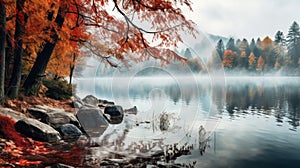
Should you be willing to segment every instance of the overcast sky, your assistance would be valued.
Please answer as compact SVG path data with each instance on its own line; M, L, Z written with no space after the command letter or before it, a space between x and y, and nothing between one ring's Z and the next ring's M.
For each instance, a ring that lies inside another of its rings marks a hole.
M260 37L262 38L268 35L273 39L276 32L279 30L283 31L286 37L287 32L293 21L300 23L300 0L192 0L193 4L193 12L184 12L188 19L192 19L198 26L201 31L213 34L227 37L246 38L250 41L253 36L255 38Z

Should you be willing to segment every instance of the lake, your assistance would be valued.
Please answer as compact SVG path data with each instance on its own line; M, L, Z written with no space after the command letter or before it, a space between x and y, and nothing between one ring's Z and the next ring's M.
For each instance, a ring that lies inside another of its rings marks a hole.
M155 77L136 77L104 78L76 78L73 82L77 84L77 94L82 98L89 94L95 95L99 98L113 101L117 104L122 105L124 109L137 106L138 110L137 115L127 115L122 123L117 125L111 125L102 136L96 139L101 145L93 150L92 157L102 159L108 156L108 152L116 151L126 153L129 157L145 151L158 150L164 150L168 144L189 145L194 146L190 154L178 157L174 162L183 163L191 163L196 161L196 167L300 167L300 132L299 128L300 114L300 78L292 77L224 77L217 78L205 77L171 77L167 76ZM161 120L163 116L167 117L163 126Z

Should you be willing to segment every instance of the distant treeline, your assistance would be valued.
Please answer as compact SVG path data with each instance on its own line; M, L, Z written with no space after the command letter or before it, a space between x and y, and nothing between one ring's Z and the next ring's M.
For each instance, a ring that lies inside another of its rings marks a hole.
M298 22L293 22L289 29L287 36L285 37L283 31L277 31L273 40L267 36L262 40L259 37L256 41L253 37L250 43L245 38L241 40L239 39L229 38L227 41L225 46L223 39L219 39L210 59L205 64L197 58L192 56L193 54L189 48L177 53L188 59L188 65L193 73L206 73L209 67L212 70L224 70L228 74L232 73L237 74L242 74L246 73L256 75L263 74L300 75L300 32Z
M243 71L255 73L275 73L281 71L285 75L300 75L300 33L299 26L297 22L293 22L289 29L287 36L285 37L283 31L278 31L275 35L274 42L270 37L266 37L261 41L260 37L256 41L252 38L250 45L246 39L240 40L239 38L236 42L234 38L230 38L225 47L222 39L219 40L215 49L212 54L212 61L207 65L217 67L220 65L228 72Z

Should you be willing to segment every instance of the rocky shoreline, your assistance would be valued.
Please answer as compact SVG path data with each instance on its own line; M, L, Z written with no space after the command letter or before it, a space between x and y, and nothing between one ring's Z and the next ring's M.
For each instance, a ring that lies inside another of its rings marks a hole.
M137 167L149 165L161 167L189 167L193 167L194 163L182 165L169 162L182 155L187 155L193 147L187 145L180 147L175 146L170 148L168 147L164 150L159 150L147 155L138 155L130 159L126 158L126 154L117 153L113 152L114 158L109 157L99 161L89 159L89 150L100 145L91 143L90 139L94 137L100 137L105 131L109 125L122 123L125 115L134 115L138 112L136 107L123 110L122 106L117 105L113 102L96 98L95 96L89 95L82 99L76 96L72 98L73 111L67 111L62 108L56 108L43 105L33 105L29 107L22 113L9 108L0 108L0 115L3 121L11 122L11 127L8 132L6 126L10 124L0 123L0 132L2 135L0 141L0 167L68 167ZM9 132L10 131L23 136L16 138L12 138L6 134L13 134ZM20 143L20 139L25 142Z

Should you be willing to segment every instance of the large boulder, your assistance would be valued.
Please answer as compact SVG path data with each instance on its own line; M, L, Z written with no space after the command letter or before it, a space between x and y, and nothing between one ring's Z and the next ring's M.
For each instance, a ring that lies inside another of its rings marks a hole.
M58 129L58 130L60 133L64 138L65 139L73 138L77 138L82 135L82 133L75 125L71 124L65 124L61 126Z
M50 126L39 121L31 118L26 118L19 120L15 125L15 129L20 133L35 140L46 142L53 142L57 141L61 139L59 132Z
M62 109L58 108L54 108L46 106L37 105L27 109L27 112L33 116L33 118L37 119L44 123L51 125L52 127L57 128L61 126L62 125L69 123L76 125L78 127L80 127L80 125L76 117L72 113L66 112Z
M107 106L104 108L104 112L105 116L109 122L109 123L114 124L118 124L122 122L124 116L124 112L122 107L118 105L113 105L115 106Z
M23 113L16 111L13 110L9 108L0 108L0 115L10 117L16 122L19 120L26 118L26 117Z
M92 108L80 108L76 115L85 133L90 137L98 137L102 135L107 128L109 124L108 123L105 119L100 109Z
M97 106L98 106L99 101L97 100L99 99L92 95L87 95L86 97L82 99L83 102L90 105Z
M80 128L80 126L79 122L76 117L76 116L71 113L67 112L63 112L57 111L55 112L51 112L47 114L46 119L46 123L50 125L55 128L57 128L65 124L69 124L67 123L73 124L79 128Z
M48 106L42 105L35 105L29 108L27 108L27 112L35 118L38 119L45 119L47 117L48 113L53 112L64 112L64 109L58 108L53 108Z

